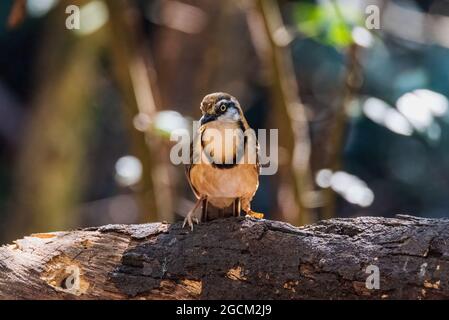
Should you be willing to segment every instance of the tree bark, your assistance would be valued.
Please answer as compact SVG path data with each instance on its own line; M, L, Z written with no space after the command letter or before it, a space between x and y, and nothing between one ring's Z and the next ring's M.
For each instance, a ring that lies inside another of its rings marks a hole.
M408 216L398 216L394 218L364 217L349 219L334 219L299 228L280 222L247 218L227 218L196 225L193 232L176 224L157 223L137 225L110 225L74 231L32 235L0 248L0 298L5 299L432 299L449 298L449 220L420 218ZM366 280L371 275L365 272L370 264L379 267L380 289L367 289Z

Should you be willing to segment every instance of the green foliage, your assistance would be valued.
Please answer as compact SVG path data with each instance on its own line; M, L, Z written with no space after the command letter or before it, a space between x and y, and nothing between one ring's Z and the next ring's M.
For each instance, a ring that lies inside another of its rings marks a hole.
M360 13L352 8L345 8L343 16L338 5L333 2L329 2L321 5L306 3L298 3L295 7L294 17L299 31L309 37L314 38L318 41L337 48L345 48L353 42L351 31L354 26L362 25L363 17Z

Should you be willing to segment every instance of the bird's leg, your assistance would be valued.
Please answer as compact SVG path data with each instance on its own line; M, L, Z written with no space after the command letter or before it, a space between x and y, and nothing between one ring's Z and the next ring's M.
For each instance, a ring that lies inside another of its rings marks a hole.
M250 209L250 200L246 198L241 198L242 204L242 210L247 214L245 215L253 217L259 219L265 218L263 213L256 212Z
M202 222L207 222L208 220L208 200L206 196L202 201Z
M233 206L233 216L238 217L240 216L241 210L241 202L240 198L236 198L234 201Z
M199 221L198 217L195 216L195 212L198 207L203 199L204 199L204 197L200 197L195 204L195 205L189 212L185 218L182 227L184 228L187 223L188 225L191 229L193 232L193 224L194 222L198 224L199 222Z

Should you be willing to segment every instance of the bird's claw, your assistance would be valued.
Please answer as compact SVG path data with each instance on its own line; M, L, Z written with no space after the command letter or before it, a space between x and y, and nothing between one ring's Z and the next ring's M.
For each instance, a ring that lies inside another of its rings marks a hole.
M189 212L189 213L185 218L182 227L183 229L186 225L186 224L190 227L191 231L193 231L193 227L194 223L199 224L199 220L195 215L194 217L194 212Z

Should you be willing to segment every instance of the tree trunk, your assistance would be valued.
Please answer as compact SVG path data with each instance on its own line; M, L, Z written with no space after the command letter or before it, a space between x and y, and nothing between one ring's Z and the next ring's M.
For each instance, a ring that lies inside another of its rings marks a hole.
M428 219L399 215L397 218L364 217L351 219L333 219L300 228L281 222L243 218L221 219L198 225L193 232L176 224L111 225L74 231L32 235L0 249L0 298L7 299L389 299L426 299L449 298L449 220ZM367 289L367 278L376 277L366 272L377 266L380 278L379 289Z

